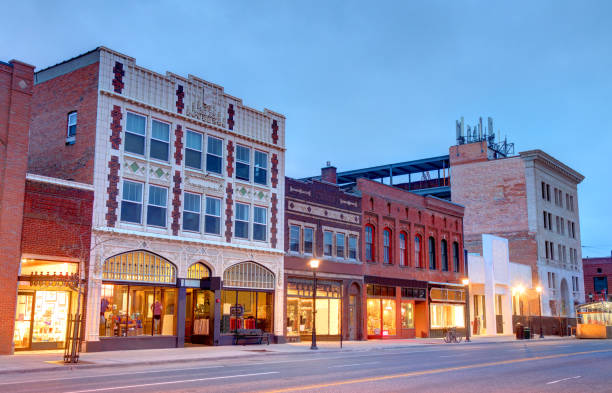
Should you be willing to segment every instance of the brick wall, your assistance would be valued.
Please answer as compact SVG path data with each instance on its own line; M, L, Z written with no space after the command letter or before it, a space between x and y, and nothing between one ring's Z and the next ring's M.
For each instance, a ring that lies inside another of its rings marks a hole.
M17 288L17 278L21 255L21 235L25 179L27 163L28 132L30 116L34 67L14 60L8 64L0 63L0 257L0 326L0 354L10 354L13 349L13 335Z
M594 293L594 277L600 277L604 276L607 277L608 291L608 296L612 290L612 257L603 257L599 258L583 258L582 262L583 264L584 286L587 302L589 293ZM601 268L601 272L597 271Z
M35 85L32 101L32 119L30 131L30 150L28 160L28 172L32 173L90 184L93 184L94 155L97 111L98 90L98 77L99 63L95 63ZM67 114L77 110L77 126L75 143L71 145L66 145L67 127Z

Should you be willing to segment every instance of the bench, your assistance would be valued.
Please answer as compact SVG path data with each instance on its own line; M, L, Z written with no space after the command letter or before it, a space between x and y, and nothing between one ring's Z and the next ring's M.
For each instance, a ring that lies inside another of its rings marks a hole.
M243 342L246 340L256 339L258 344L262 344L264 339L269 346L269 334L265 333L260 329L237 329L234 335L234 345L237 345L239 340L243 340ZM247 345L244 342L243 345Z

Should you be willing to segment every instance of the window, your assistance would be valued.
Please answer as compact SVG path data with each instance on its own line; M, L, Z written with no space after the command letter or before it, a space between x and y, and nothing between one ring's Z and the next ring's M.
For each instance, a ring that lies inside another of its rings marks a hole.
M570 196L570 202L569 206L571 211L573 212L574 210L574 200L573 196Z
M102 280L129 282L139 282L169 284L176 284L176 267L170 262L154 254L144 251L132 251L111 257L104 261L102 269Z
M555 205L558 205L558 189L556 188L554 188L554 193Z
M551 213L547 213L548 215L548 228L551 232L553 230L552 225L552 215Z
M563 218L560 218L560 226L561 234L564 235L565 235L565 222Z
M70 143L74 143L76 135L77 121L77 112L75 111L70 113L69 112L67 119L67 138L66 142L70 144Z
M153 120L152 123L152 128L149 154L150 158L158 159L164 161L168 162L169 152L169 139L170 127L168 124Z
M202 169L202 135L198 133L194 132L188 130L186 136L185 163L186 167L198 169Z
M407 266L407 236L405 232L400 232L399 239L399 245L400 253L399 258L400 258L399 262L400 266Z
M569 198L569 194L566 193L565 195L566 199L565 197L566 201L566 209L569 210L570 208Z
M240 203L236 203L235 228L235 236L238 238L242 238L249 239L249 229L248 231L249 223L249 205Z
M560 217L558 216L556 216L556 229L557 233L560 233Z
M448 257L447 242L444 238L441 242L441 247L442 269L443 271L447 271L449 270L448 261Z
M545 256L547 260L549 257L549 246L548 241L545 241Z
M552 279L552 273L550 272L547 273L548 282L548 286L549 288L553 288Z
M542 199L546 200L546 187L544 182L541 182L542 194Z
M345 235L341 233L337 233L336 236L336 257L341 258L345 258Z
M383 263L387 264L391 264L392 262L391 240L391 231L388 229L384 229L383 232Z
M415 262L415 266L418 268L423 268L423 262L421 245L422 245L421 239L420 235L416 235L414 240Z
M574 238L576 238L575 231L575 225L572 221L571 226L572 238L576 239Z
M366 261L370 262L374 260L374 230L373 226L369 225L366 225L365 230L365 245Z
M290 227L289 242L289 251L296 252L300 252L300 247L299 249L300 241L300 227L296 225L291 225Z
M205 225L205 232L209 234L213 234L220 235L221 211L221 200L217 198L206 197Z
M208 136L207 141L207 148L206 167L207 171L222 174L222 159L223 157L222 152L223 144L222 140L214 137Z
M348 239L348 257L351 259L357 259L357 236L352 236L351 234Z
M547 229L548 228L547 223L547 214L544 210L543 212L543 219L544 229Z
M250 149L241 145L237 145L236 150L236 178L241 180L250 181Z
M260 241L266 241L267 237L267 209L262 207L254 206L253 235L253 239Z
M324 255L327 256L332 256L333 246L333 236L332 232L326 231L324 233Z
M145 156L145 151L146 120L145 117L128 112L126 122L125 142L124 149L125 151Z
M559 191L559 205L562 209L563 207L563 193L560 189Z
M553 242L549 242L550 250L550 259L555 259L554 256L554 244Z
M429 269L434 270L436 269L436 263L435 258L436 260L435 251L435 240L433 237L429 237Z
M546 187L547 201L550 201L550 185L546 184Z
M572 237L571 223L572 222L568 220L567 223L567 229L568 237Z
M459 246L458 242L453 242L453 262L454 272L458 272L460 271L459 252Z
M142 204L142 198L143 184L129 181L123 181L123 187L121 209L121 221L141 224Z
M267 175L268 157L267 153L262 152L258 151L254 151L254 182L263 185L267 185Z
M200 230L201 195L195 194L185 192L184 197L183 227L184 230L199 232Z
M306 227L303 229L304 235L304 245L303 247L304 253L308 254L312 254L313 252L313 246L314 232L313 228L310 228Z
M147 225L157 226L162 227L166 227L166 217L167 195L167 190L168 189L151 185L149 187L149 194L147 210Z
M411 303L401 302L401 323L403 329L414 329L414 313L413 304Z

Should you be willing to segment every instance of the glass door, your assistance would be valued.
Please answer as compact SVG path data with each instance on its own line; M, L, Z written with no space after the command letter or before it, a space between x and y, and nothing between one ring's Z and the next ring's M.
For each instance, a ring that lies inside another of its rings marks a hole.
M15 323L14 338L15 349L29 349L31 342L32 315L33 311L34 293L18 293Z
M32 339L35 349L51 349L62 348L66 337L67 322L69 306L69 293L61 291L36 291L35 307L34 314Z

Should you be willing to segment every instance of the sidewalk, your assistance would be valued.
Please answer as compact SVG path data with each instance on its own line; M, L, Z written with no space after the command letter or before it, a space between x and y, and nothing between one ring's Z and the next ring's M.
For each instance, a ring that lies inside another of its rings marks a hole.
M86 368L121 367L136 365L150 365L192 362L206 360L232 359L260 356L291 354L311 354L310 341L301 343L236 346L219 346L213 347L203 346L179 348L81 353L80 364L67 366L62 363L63 351L20 352L15 355L0 356L0 374L6 374L56 370L68 367ZM444 344L442 339L425 338L427 339L400 339L357 341L345 341L341 350L339 341L331 342L321 341L317 343L320 352L357 352L384 349L438 345ZM473 337L471 343L463 343L459 345L473 345L516 342L514 336L494 336L490 337ZM565 337L550 336L543 339L526 340L527 342L547 341L569 339Z

